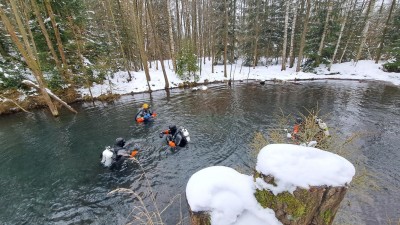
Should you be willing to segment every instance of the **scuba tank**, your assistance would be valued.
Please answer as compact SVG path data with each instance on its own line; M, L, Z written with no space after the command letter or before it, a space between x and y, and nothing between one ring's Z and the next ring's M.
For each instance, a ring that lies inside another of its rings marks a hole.
M188 129L186 129L182 127L181 126L181 130L184 137L186 138L187 142L190 142L190 138L189 133L187 130Z
M102 158L101 162L104 166L109 167L112 165L113 161L113 154L114 154L110 146L107 146L105 150L102 153Z

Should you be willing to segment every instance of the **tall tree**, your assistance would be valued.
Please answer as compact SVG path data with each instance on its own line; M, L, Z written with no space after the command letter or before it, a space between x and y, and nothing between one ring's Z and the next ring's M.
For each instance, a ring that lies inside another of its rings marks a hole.
M256 15L255 26L256 26L255 28L254 45L254 53L253 58L254 56L253 63L253 67L254 69L257 64L258 59L257 52L258 48L259 32L260 28L259 21L259 16L260 0L256 0L257 4L256 9L257 10Z
M300 44L299 54L296 68L296 72L299 72L303 57L303 53L305 45L305 41L308 27L308 23L310 15L311 4L311 0L307 0L306 7L306 14L304 20L304 25L302 34Z
M385 24L380 41L378 50L376 56L375 63L378 63L381 57L381 53L383 48L385 39L391 17L393 11L395 7L396 1L397 0L392 0L392 3L390 7L388 16L386 21Z
M64 73L66 77L67 80L71 83L72 83L71 77L69 76L67 60L64 52L64 48L62 42L61 37L55 18L50 2L50 0L44 0L44 3L47 10L47 12L51 22L55 36L56 37L57 45L63 66L63 68L66 72Z
M145 50L145 47L143 39L143 32L142 27L140 22L139 24L139 13L137 5L140 2L134 1L132 4L132 17L137 40L139 47L140 54L142 59L142 64L143 64L146 77L146 79L149 91L151 92L151 87L149 82L151 81L148 65L148 61L147 54Z
M159 35L157 31L157 27L155 22L154 20L154 16L152 7L152 3L150 1L146 1L147 8L148 12L148 16L149 16L152 29L154 35L154 39L156 43L156 48L158 52L157 52L159 56L159 60L161 65L164 77L165 85L165 89L167 89L169 88L169 84L168 77L166 73L163 56L162 48L161 43L159 39Z
M292 68L294 64L295 55L294 52L294 46L295 34L297 18L297 14L299 2L301 0L295 0L295 5L293 8L293 17L291 31L291 36L290 45L289 56L290 60L289 65L290 63L289 67Z
M362 31L360 43L357 54L355 60L355 62L358 62L359 58L360 59L362 51L364 47L367 37L369 27L370 23L370 15L373 9L375 4L375 0L370 0L368 6L365 17L365 23L363 31Z
M228 6L227 0L225 0L225 12L224 10L225 25L224 30L225 28L224 43L224 58L223 56L224 64L224 77L227 77L227 62L228 40Z
M171 56L174 71L176 71L176 64L175 51L175 47L173 33L172 22L170 10L170 0L167 0L166 5L167 5L166 9L168 18L168 24L169 40Z
M24 46L19 39L9 19L3 10L2 6L0 4L0 16L3 23L7 30L9 35L10 35L11 39L25 60L26 63L31 70L37 81L42 95L51 112L53 116L58 116L59 112L51 100L48 94L46 89L46 85L44 81L42 72L35 58L32 58L29 53L33 50L25 50L31 48L29 43ZM19 12L13 16L17 17L19 16Z
M333 8L333 4L332 0L328 0L328 7L326 16L325 20L324 27L320 43L317 54L316 61L316 62L317 67L320 63L322 51L324 46L325 38L327 34L330 17Z
M62 68L62 66L58 57L55 51L53 44L51 40L48 32L45 25L38 6L36 2L36 0L31 0L31 4L38 23L40 27L42 33L45 38L47 46L49 49L57 68L58 72L63 75L62 78L63 76L65 82L68 82L67 76L65 76L64 71Z
M285 17L284 34L283 40L282 57L282 65L281 70L286 70L286 63L287 41L288 26L289 14L289 1L287 0L285 2L286 7L285 8Z
M330 71L331 68L333 63L335 62L335 58L339 48L341 41L344 29L346 25L347 19L350 11L353 7L355 4L357 0L354 0L354 4L353 5L353 0L346 0L344 10L343 8L342 15L342 19L341 26L335 49L331 60L328 67L328 71Z

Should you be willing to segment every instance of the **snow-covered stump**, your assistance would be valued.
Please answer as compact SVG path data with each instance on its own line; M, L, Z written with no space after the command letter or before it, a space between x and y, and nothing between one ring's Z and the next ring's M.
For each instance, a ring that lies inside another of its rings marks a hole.
M275 214L279 221L286 225L304 225L302 224L328 225L332 223L340 204L343 199L347 189L346 187L339 187L318 186L314 187L310 187L309 189L297 188L293 193L285 192L274 195L270 190L257 190L255 194L257 201L265 208L269 208L274 210Z
M309 225L332 224L334 217L347 190L347 187L355 173L355 168L349 161L335 154L314 148L285 144L275 144L264 147L260 152L257 159L256 174L252 176L241 174L231 168L220 166L208 167L197 172L189 179L186 189L186 194L190 212L192 225L263 225L267 224L272 225L284 224Z
M335 154L314 148L292 145L281 144L277 145L269 145L263 148L258 156L255 178L257 189L255 193L256 199L263 207L273 209L278 220L286 225L298 225L302 224L329 225L332 223L340 204L344 197L347 191L347 187L355 173L354 166L345 159Z

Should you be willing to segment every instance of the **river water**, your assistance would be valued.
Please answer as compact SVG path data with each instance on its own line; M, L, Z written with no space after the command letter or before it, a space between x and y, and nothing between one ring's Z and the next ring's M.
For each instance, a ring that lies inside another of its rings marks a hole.
M114 103L78 104L74 106L79 112L76 116L64 110L61 117L53 118L45 108L30 114L22 113L0 117L0 224L125 224L138 214L139 200L131 194L107 194L118 188L129 188L140 196L151 212L155 210L150 200L149 190L153 190L159 211L169 207L161 214L165 224L177 224L182 213L182 224L188 224L188 213L185 192L186 183L192 174L205 167L217 165L229 166L249 175L254 167L254 154L251 145L256 131L265 134L276 128L277 116L282 111L286 114L306 113L306 109L320 108L320 115L327 115L327 124L338 134L344 136L353 133L363 133L355 142L357 147L348 149L353 162L365 167L369 175L349 189L335 221L336 224L396 224L400 217L400 87L382 83L343 81L315 81L295 83L268 83L262 86L256 82L237 83L231 88L224 84L211 85L207 91L197 91L173 89L169 94L163 91L124 96ZM146 176L145 178L139 165L132 162L125 163L117 170L103 169L99 163L99 156L105 146L112 145L117 136L141 144L141 150L138 158ZM166 129L171 124L183 125L190 131L192 141L186 148L174 153L165 150L164 141L158 137L159 132ZM136 124L133 119L137 110L144 102L150 103L158 115L155 122L148 124Z

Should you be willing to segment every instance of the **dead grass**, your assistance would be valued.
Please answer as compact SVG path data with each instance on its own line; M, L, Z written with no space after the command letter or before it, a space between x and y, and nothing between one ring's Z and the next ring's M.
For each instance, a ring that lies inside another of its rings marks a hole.
M142 173L139 179L144 178L146 185L146 191L150 197L151 203L153 210L149 209L144 200L138 193L130 189L123 188L119 188L112 191L108 193L108 195L119 194L127 194L138 200L138 204L134 206L131 212L127 217L128 221L127 224L133 224L156 225L166 225L162 218L163 212L175 202L178 201L180 209L179 212L179 220L176 225L182 225L188 217L183 217L182 210L182 198L181 194L175 195L163 209L159 211L159 206L155 197L156 196L151 186L150 181L147 176L142 166L138 160L134 158L129 159L139 165L140 170Z

